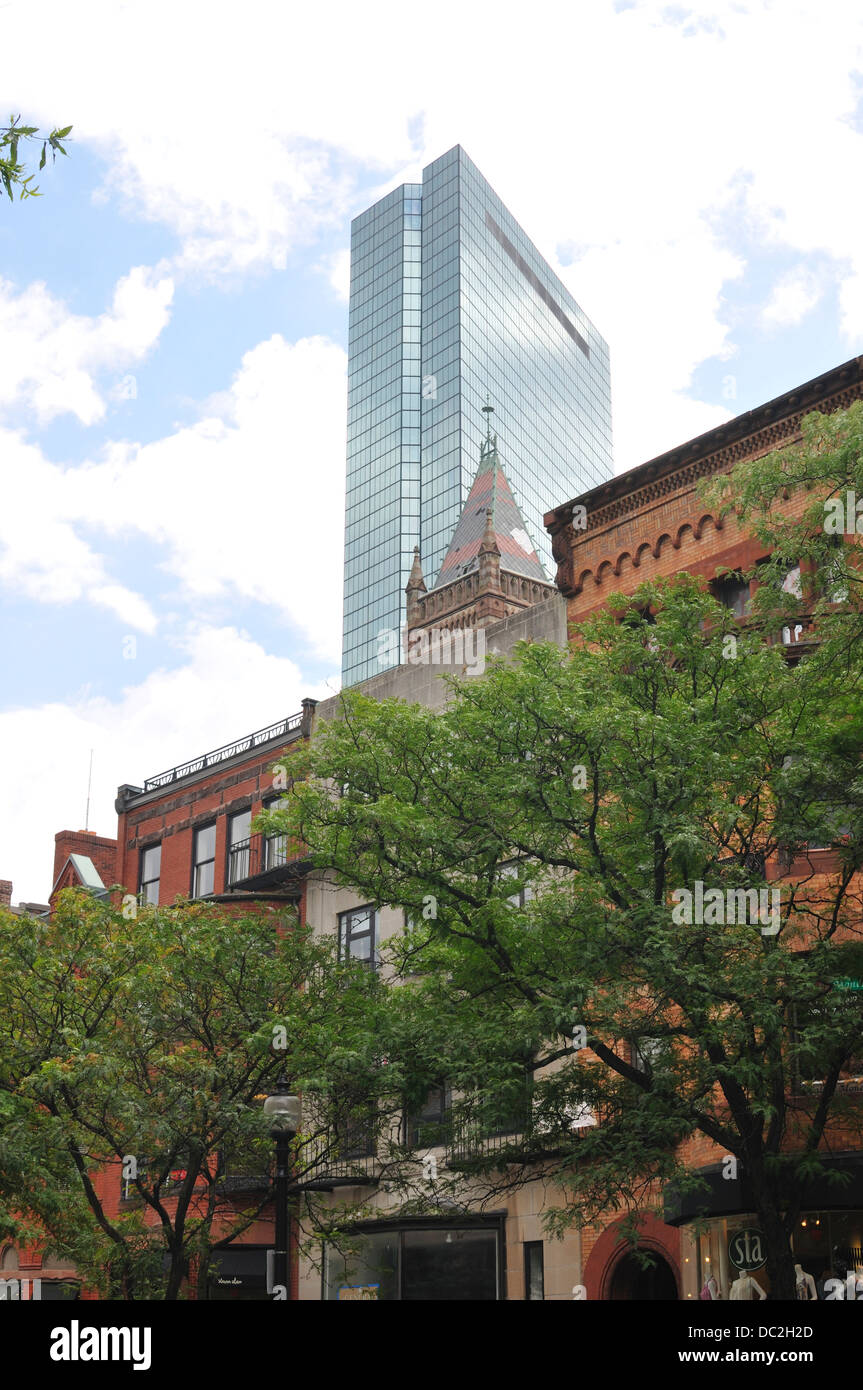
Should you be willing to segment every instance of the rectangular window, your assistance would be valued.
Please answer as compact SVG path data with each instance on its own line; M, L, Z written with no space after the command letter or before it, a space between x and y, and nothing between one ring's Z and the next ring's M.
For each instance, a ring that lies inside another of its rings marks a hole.
M160 869L161 861L161 843L144 849L141 854L140 871L140 884L139 891L142 902L146 904L157 905L159 900Z
M543 1241L525 1241L524 1246L524 1261L525 1301L544 1301L544 1272Z
M737 617L743 617L748 613L750 600L750 585L737 576L727 576L714 582L714 596Z
M631 1065L638 1071L647 1074L652 1068L654 1063L658 1058L661 1052L662 1045L660 1040L644 1036L635 1040L631 1045Z
M339 914L339 956L343 961L352 960L361 962L373 969L377 967L376 944L376 913L373 907L365 906Z
M214 880L216 827L214 823L195 831L194 840L192 897L197 898L210 894L214 891Z
M250 872L249 865L250 832L251 824L251 810L247 809L231 816L228 823L228 851L227 880L228 884L234 884L248 877Z
M408 1145L412 1148L436 1146L446 1141L444 1129L451 1102L450 1088L444 1083L434 1085L429 1089L424 1104L418 1111L406 1113L406 1129Z
M262 869L267 870L284 865L287 861L287 835L279 833L264 837L262 852ZM277 807L286 798L276 797L264 802L263 810L270 811Z
M507 901L515 907L524 907L535 895L533 887L529 884L524 886L519 890L508 896ZM517 861L508 861L498 865L498 875L500 879L507 879L516 878L521 874L522 865Z
M375 1136L376 1116L375 1111L366 1105L352 1107L344 1106L341 1114L336 1118L335 1129L338 1157L344 1160L358 1159L373 1156L376 1148Z

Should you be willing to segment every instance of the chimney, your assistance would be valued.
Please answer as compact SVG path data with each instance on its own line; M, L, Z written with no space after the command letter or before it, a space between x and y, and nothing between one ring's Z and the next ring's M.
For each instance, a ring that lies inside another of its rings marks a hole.
M13 889L13 885L12 881L6 880L0 880L0 907L10 907Z

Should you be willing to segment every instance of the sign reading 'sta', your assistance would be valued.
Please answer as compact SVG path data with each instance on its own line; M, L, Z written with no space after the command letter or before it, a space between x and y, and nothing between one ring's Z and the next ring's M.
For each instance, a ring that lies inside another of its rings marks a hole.
M134 1370L148 1370L151 1365L151 1328L145 1328L80 1326L78 1320L72 1319L70 1327L55 1327L51 1333L50 1358L55 1361L132 1361Z

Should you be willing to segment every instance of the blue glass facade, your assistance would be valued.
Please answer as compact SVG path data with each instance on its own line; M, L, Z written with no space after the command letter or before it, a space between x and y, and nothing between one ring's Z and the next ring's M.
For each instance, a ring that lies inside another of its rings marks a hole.
M431 588L453 534L477 468L486 426L481 407L490 395L504 468L537 552L552 574L550 546L541 521L545 511L608 478L612 473L609 361L605 342L459 146L425 168L422 184L401 185L352 223L344 611L343 681L352 685L382 671L380 634L399 630L404 618L404 593L415 545L419 544L426 582Z

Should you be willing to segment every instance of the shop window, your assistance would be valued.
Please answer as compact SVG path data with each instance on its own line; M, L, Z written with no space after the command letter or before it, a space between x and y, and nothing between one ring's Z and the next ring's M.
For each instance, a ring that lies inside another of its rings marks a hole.
M161 854L161 843L149 846L141 851L139 895L141 900L144 904L158 905L160 880Z
M458 1225L435 1221L379 1232L370 1232L354 1238L349 1248L343 1250L330 1243L325 1246L322 1295L327 1300L424 1301L493 1301L499 1297L499 1229L488 1224Z
M216 844L216 827L214 823L195 831L194 838L192 897L198 898L211 894L214 890L215 848Z
M270 1301L271 1297L267 1290L267 1251L266 1247L234 1245L213 1252L210 1258L208 1285L208 1296L211 1300L250 1301Z

